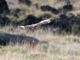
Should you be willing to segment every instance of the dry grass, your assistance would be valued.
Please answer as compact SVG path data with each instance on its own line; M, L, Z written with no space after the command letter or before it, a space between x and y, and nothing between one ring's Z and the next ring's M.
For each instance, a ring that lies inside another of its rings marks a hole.
M45 31L41 29L39 29L33 32L29 30L25 29L18 29L14 28L11 26L8 27L4 26L6 27L1 28L3 27L0 27L0 32L2 32L3 34L3 32L11 34L16 34L28 36L32 36L37 38L41 41L45 41L43 42L38 44L37 46L33 47L32 47L27 44L22 45L8 46L0 46L0 60L80 60L80 37L72 34L60 34L62 35L56 34L50 31L50 29L49 29ZM42 12L42 11L35 8L34 4L37 3L39 4L39 6L43 5L47 5L47 4L53 7L58 8L62 8L62 7L65 3L65 2L58 0L30 0L33 2L33 6L29 7L23 4L19 4L17 0L13 1L15 0L5 0L10 4L9 7L11 9L16 9L18 8L22 9L23 13L24 14L18 17L20 18L17 18L13 16L7 16L11 19L17 20L21 20L25 18L26 18L27 15L31 14L35 16L39 16L47 12ZM80 4L79 0L76 0L76 2L72 2L73 6L74 6L74 10L69 13L71 13L76 14L74 15L80 14L80 8L79 4L80 6L79 2ZM54 16L56 15L51 14Z
M3 46L0 47L0 59L3 60L46 60L44 59L49 60L54 60L52 59L57 60L80 60L80 37L72 34L61 35L55 34L50 31L50 29L49 29L45 31L41 29L37 30L34 32L28 31L30 30L20 29L14 29L14 31L9 31L9 33L7 29L5 29L3 30L7 33L14 34L21 34L21 35L23 34L27 36L32 36L37 38L41 41L45 41L40 43L36 46L34 47L32 47L27 44L22 45L8 46L5 47Z
M37 9L35 5L36 4L38 4L39 8L41 7L40 6L44 5L48 5L54 8L58 9L63 7L66 3L64 2L67 0L31 0L32 4L32 6L30 6L30 7L24 4L21 4L17 1L19 0L13 0L15 1L11 0L6 0L11 11L13 11L17 9L20 9L21 11L19 15L17 12L18 16L19 17L17 17L12 14L13 15L8 15L7 17L12 21L18 21L25 20L25 19L28 15L32 15L38 17L45 15L43 14L47 14L51 15L52 18L55 18L53 17L58 18L59 17L59 13L58 15L56 15L50 12L47 12L41 11L41 9ZM76 15L80 15L80 1L78 0L74 1L76 0L70 0L72 5L73 5L74 9L66 14L73 13L71 14L78 16ZM14 13L15 13L15 12L14 11Z

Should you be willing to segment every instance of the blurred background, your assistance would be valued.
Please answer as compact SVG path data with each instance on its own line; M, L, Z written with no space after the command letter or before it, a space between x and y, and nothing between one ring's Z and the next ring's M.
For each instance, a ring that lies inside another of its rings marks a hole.
M0 0L0 60L80 60L80 0ZM50 23L44 24L40 24L40 22L46 21L44 20L50 21ZM31 27L26 27L29 26Z

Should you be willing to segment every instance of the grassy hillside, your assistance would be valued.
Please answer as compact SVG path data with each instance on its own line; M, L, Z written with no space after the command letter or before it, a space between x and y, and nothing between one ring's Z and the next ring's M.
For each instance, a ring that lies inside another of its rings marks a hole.
M37 45L33 46L33 44L27 43L21 45L18 43L15 45L5 45L7 46L0 45L0 60L80 60L80 0L69 0L71 5L72 5L73 8L68 11L69 10L65 10L64 6L66 5L68 0L29 0L31 3L31 5L27 3L25 3L25 0L22 2L17 1L19 0L6 0L8 4L9 10L10 8L10 13L7 14L3 13L5 14L0 14L0 35L1 35L2 33L2 37L0 36L0 39L4 36L7 37L7 35L5 36L4 34L10 34L12 37L15 33L15 36L19 35L24 36L30 36L36 38L40 41ZM31 24L34 23L36 23L42 20L46 19L48 18L52 18L53 22L51 23L55 23L55 24L49 26L45 29L46 28L39 28L32 30L34 29L21 29L17 27L21 25L26 25L30 23L28 22L29 20ZM50 10L47 8L48 11L45 11L41 10L41 6L47 6L52 10ZM63 31L66 30L68 29L66 28L72 29L71 31L67 32ZM56 31L56 27L60 27L62 29ZM58 10L59 12L60 13L55 13L55 10ZM58 25L58 26L56 25L57 23ZM54 25L54 28L53 26Z
M25 34L27 36L32 36L37 38L41 41L44 41L38 44L39 45L33 46L32 45L25 43L27 44L22 45L18 45L18 44L14 46L0 46L0 59L3 60L43 60L47 59L45 60L51 60L49 59L54 60L52 59L57 60L73 60L74 57L74 60L79 60L80 58L79 59L80 55L80 46L79 48L80 44L80 37L78 36L76 36L72 34L66 34L62 35L54 34L51 32L50 31L50 30L45 31L43 30L38 30L34 32L28 31L28 32L25 30L18 30L14 32L14 34L22 34L20 35ZM12 33L10 32L8 33L13 34L13 32Z
M21 3L20 4L18 0L16 0L12 1L14 0L6 0L8 4L9 8L13 13L18 14L19 14L19 18L15 19L18 20L23 20L21 19L26 17L26 16L31 14L35 16L40 16L46 13L50 14L50 16L51 14L53 18L54 17L57 15L51 13L51 12L46 11L48 12L41 11L40 6L47 5L49 5L50 6L58 9L63 7L67 2L65 2L69 0L49 0L51 1L47 0L31 0L32 4L31 6L26 6L28 5L23 3L25 2ZM72 13L72 14L76 15L80 14L80 10L79 12L80 8L79 4L80 2L79 0L74 1L76 0L70 0L70 1L74 8L73 10L68 13ZM16 9L20 9L22 11L18 13L19 12L15 12ZM12 17L16 17L14 16L9 16ZM37 8L36 6L37 4ZM24 1L25 1L26 0L24 0Z

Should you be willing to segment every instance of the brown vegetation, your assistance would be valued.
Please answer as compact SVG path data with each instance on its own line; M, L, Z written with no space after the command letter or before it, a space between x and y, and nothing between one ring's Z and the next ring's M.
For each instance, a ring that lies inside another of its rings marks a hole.
M54 60L80 60L80 0L6 0L6 3L2 4L2 0L0 2L1 3L0 6L0 39L0 59L3 60ZM52 19L50 23L49 24L45 24L39 25L39 27L32 29L27 28L25 29L20 29L19 26L31 26L37 23L39 23L44 20L50 18ZM21 43L19 44L14 44L16 43ZM12 45L10 44L7 43L12 43ZM9 12L6 11L9 10ZM24 42L22 41L23 39L24 41Z

